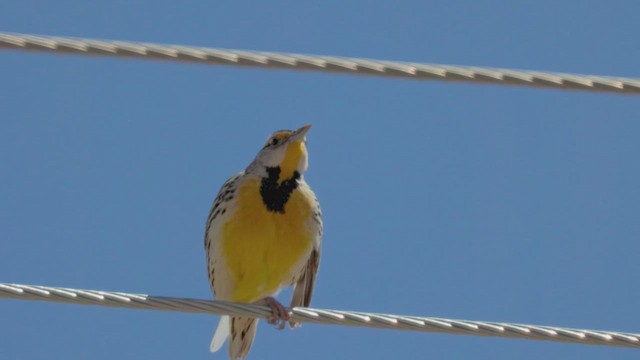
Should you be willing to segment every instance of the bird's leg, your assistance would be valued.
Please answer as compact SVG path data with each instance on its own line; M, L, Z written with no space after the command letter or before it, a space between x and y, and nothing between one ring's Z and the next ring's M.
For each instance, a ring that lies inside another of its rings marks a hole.
M272 325L277 325L277 328L280 330L284 329L286 323L291 317L287 309L279 302L275 298L271 297L266 297L254 303L256 304L269 307L272 313L272 315L267 318L267 322Z

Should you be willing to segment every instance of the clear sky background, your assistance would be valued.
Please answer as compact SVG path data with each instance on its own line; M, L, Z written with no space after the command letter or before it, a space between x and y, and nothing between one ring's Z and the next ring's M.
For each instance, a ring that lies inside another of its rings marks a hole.
M203 247L203 226L213 198L226 178L248 165L271 131L314 123L309 135L310 167L306 176L324 207L325 233L321 265L313 307L640 332L638 263L640 227L639 96L416 81L159 62L1 51L0 60L0 281L128 292L181 297L210 298ZM639 77L638 1L403 1L272 1L268 2L68 1L0 1L0 31L426 62L516 68ZM103 308L0 299L0 359L53 359L57 358L226 359L226 352L211 355L207 350L218 319L213 316ZM279 333L262 322L249 359L391 359L395 358L568 359L638 358L638 350L541 342L313 325Z

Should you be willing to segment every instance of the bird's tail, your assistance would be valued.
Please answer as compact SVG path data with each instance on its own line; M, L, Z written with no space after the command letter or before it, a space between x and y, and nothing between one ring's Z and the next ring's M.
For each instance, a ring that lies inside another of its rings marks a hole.
M226 340L229 334L230 328L230 317L225 315L221 317L210 345L210 352L217 352L222 346Z
M215 352L219 350L230 335L228 350L230 359L234 360L239 359L244 359L248 354L254 339L258 322L258 318L246 317L236 317L222 316L215 333L210 346L210 351Z

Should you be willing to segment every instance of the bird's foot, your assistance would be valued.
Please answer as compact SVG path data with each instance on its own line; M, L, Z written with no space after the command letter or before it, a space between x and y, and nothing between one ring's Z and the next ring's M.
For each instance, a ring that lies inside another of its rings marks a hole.
M291 320L289 320L289 327L292 329L298 328L302 326L303 325L299 322Z
M285 328L286 323L290 320L291 317L288 310L279 302L275 298L271 297L266 297L256 302L255 304L269 307L272 313L272 315L267 318L267 322L272 325L277 325L277 329L281 330Z

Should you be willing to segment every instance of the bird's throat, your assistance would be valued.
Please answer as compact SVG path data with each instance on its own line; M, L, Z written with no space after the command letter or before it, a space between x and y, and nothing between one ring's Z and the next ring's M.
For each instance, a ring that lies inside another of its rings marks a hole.
M306 157L307 151L304 142L300 141L296 141L288 145L283 159L279 165L280 171L280 182L293 177L295 172L298 172L298 168L300 164L303 157Z

